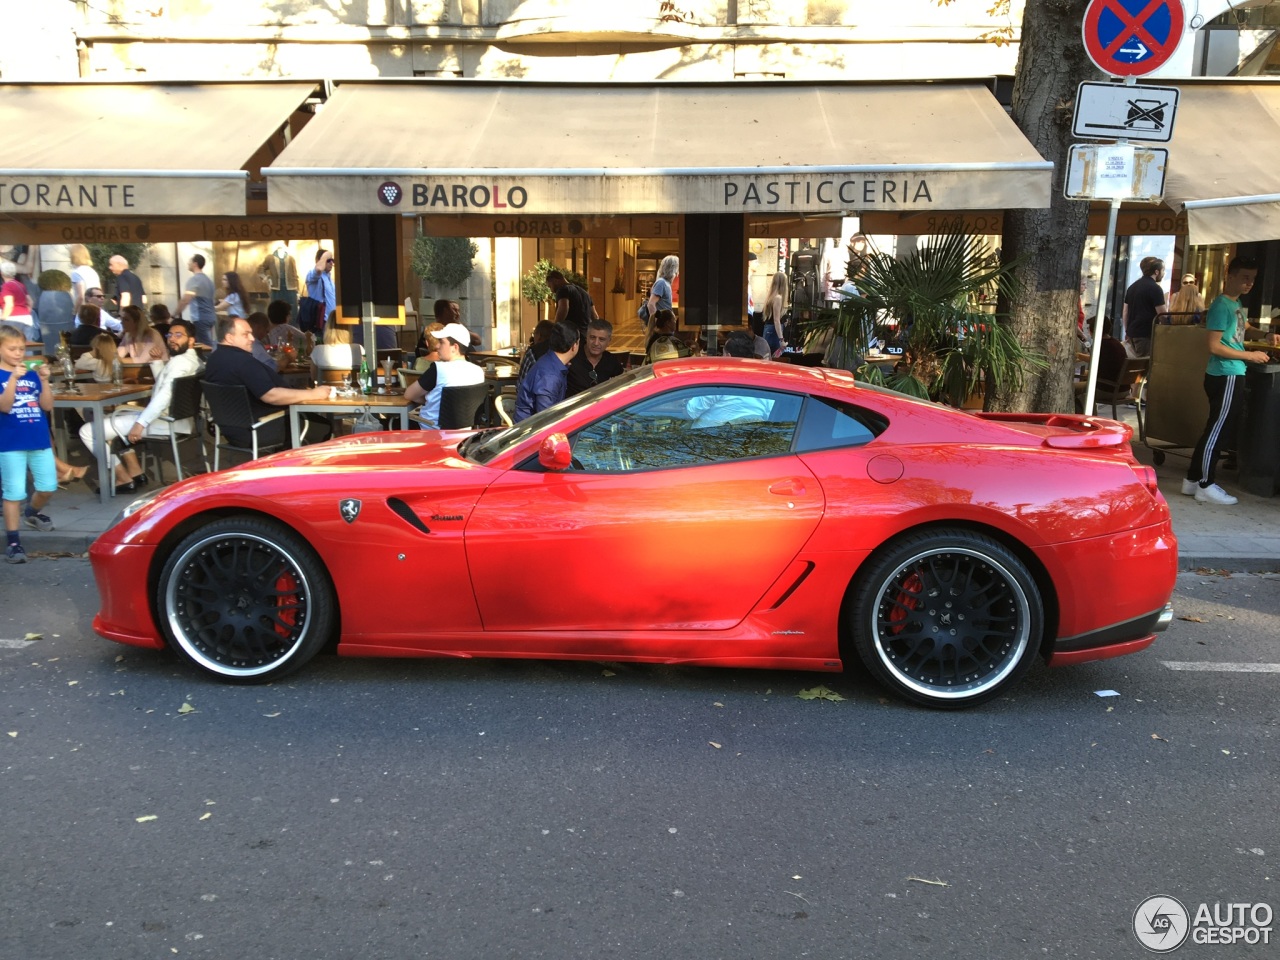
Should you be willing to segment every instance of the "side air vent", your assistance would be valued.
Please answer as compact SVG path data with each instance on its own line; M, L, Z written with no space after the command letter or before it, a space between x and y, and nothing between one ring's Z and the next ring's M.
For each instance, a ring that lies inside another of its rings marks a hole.
M430 534L431 530L425 525L421 519L406 502L397 498L389 498L388 505L392 511L412 526L426 534Z

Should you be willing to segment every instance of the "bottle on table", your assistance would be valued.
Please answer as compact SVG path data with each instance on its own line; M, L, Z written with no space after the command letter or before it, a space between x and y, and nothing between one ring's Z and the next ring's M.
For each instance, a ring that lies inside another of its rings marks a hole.
M123 367L118 355L112 360L111 377L111 384L118 387L123 385Z

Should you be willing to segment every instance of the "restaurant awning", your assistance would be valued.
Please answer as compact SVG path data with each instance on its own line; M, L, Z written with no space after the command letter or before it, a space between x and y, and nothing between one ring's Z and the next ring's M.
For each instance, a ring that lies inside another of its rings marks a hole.
M1280 238L1280 83L1252 80L1209 83L1179 82L1180 93L1166 176L1165 201L1173 210L1186 212L1189 239L1192 244L1219 244Z
M394 213L481 213L496 215L695 213L842 213L869 211L1041 208L1049 206L1052 165L1040 157L987 88L979 83L899 84L550 84L435 80L414 82L343 82L316 117L265 171L271 212Z
M24 220L63 215L107 217L130 216L245 216L249 162L317 89L316 82L202 83L198 84L154 83L0 84L0 173L0 215Z

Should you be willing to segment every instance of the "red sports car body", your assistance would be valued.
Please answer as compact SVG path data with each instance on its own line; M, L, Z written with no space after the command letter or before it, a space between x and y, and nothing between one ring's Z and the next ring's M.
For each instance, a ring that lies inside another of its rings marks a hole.
M295 669L333 640L340 655L565 658L836 671L853 656L896 693L920 704L958 708L997 696L1040 656L1055 666L1142 650L1168 623L1177 562L1169 513L1151 471L1132 458L1129 428L1113 421L1061 415L973 415L858 384L845 372L743 360L676 360L633 371L504 430L367 434L292 451L187 480L133 504L90 550L102 603L93 628L106 638L143 647L170 648L217 678L232 682L265 682Z

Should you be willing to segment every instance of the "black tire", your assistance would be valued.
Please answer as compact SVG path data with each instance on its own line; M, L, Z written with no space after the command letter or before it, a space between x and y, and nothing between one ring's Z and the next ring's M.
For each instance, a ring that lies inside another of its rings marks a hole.
M956 709L986 702L1017 681L1029 668L1041 646L1044 619L1041 595L1027 567L1005 546L985 535L953 528L905 536L874 556L857 580L850 609L852 638L856 651L868 670L896 695L911 702L935 708Z
M336 606L331 580L317 555L295 532L272 520L245 517L216 520L185 536L163 566L156 589L157 620L171 648L194 665L222 682L243 684L271 682L301 667L323 648L330 635Z

